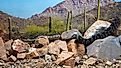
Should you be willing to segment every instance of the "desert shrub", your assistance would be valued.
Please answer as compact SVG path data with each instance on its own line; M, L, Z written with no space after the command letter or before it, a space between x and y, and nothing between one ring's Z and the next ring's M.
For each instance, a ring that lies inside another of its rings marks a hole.
M24 31L27 36L33 36L42 35L46 35L59 34L63 32L64 30L65 32L66 27L65 29L66 25L65 26L64 21L59 18L52 18L52 30L53 31L49 32L49 25L48 27L49 24L44 25L42 26L38 26L34 24L31 24L26 27L25 27Z
M30 25L25 28L25 33L30 36L31 34L31 36L40 34L44 34L48 32L48 27L46 26L39 26L32 24L34 25Z

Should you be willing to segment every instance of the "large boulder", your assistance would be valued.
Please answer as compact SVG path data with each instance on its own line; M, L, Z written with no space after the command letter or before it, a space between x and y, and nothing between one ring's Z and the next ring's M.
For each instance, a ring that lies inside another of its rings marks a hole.
M35 41L36 46L34 46L38 48L45 47L49 44L49 40L47 36L41 36L37 37L37 39Z
M20 52L24 52L28 50L30 46L29 44L22 41L18 39L16 40L14 40L12 47L12 49L20 53Z
M87 47L87 52L88 56L96 56L98 58L105 60L111 60L119 58L121 54L121 48L120 43L118 38L111 36L108 37L103 39L99 39L95 41L90 45Z
M108 28L111 24L111 23L107 21L98 20L90 26L86 31L84 34L84 38L88 39L89 38L90 38L97 33L98 33Z

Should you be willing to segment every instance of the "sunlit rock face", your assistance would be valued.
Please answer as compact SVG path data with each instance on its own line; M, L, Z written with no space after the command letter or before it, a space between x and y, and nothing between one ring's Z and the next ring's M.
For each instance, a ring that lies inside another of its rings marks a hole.
M94 35L102 31L103 31L108 28L111 24L110 22L106 21L99 20L97 21L90 26L86 31L84 34L84 38L86 39L90 38Z

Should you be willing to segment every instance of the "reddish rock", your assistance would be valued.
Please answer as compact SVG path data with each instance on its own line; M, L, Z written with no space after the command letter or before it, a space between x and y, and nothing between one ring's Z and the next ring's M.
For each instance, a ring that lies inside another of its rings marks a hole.
M60 63L65 61L73 56L74 54L75 53L71 52L62 51L60 55L59 53L58 59L54 62L57 64L61 64Z
M72 40L68 42L68 50L69 52L73 52L76 57L77 55L77 44L75 43L75 39L72 39Z
M78 51L78 55L81 59L85 53L85 46L82 44L78 44L77 53Z
M60 51L59 45L58 47L57 44L53 42L48 45L49 50L48 48L50 54L52 54L59 55Z
M12 46L13 50L14 50L20 53L20 52L24 52L29 49L30 45L29 44L22 41L18 39L14 41Z
M70 68L74 68L75 64L74 60L75 62L75 58L71 57L73 58L70 58L66 60L63 62L61 63L66 66L70 66Z
M7 60L6 49L5 49L3 40L0 36L0 58L4 60Z

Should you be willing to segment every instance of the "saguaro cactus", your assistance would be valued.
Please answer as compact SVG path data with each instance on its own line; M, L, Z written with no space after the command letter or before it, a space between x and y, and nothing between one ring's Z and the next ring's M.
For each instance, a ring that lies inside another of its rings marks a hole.
M9 41L11 38L11 18L9 16L8 20L9 28L8 26L9 34Z
M52 30L52 19L53 18L49 17L49 32L53 31Z
M100 18L100 0L98 0L98 9L97 16L97 20L101 19Z
M66 30L69 30L69 20L70 12L68 10L67 19Z
M72 29L72 17L73 19L72 15L72 11L70 11L70 20L69 18L70 22L69 29Z
M84 32L86 28L86 22L87 24L86 19L86 3L84 3Z
M66 30L68 30L72 29L72 11L68 11L67 18Z

